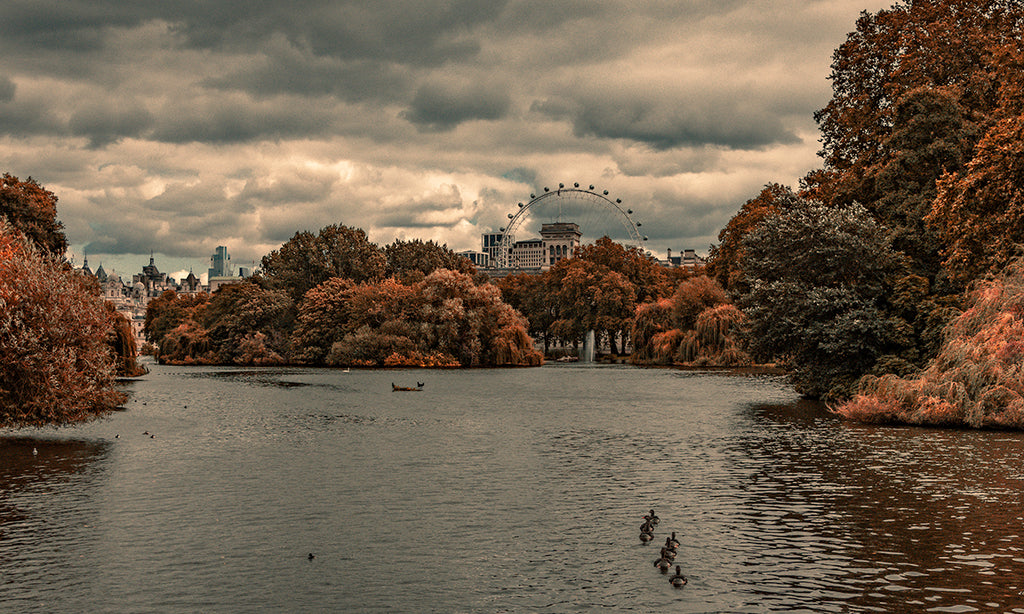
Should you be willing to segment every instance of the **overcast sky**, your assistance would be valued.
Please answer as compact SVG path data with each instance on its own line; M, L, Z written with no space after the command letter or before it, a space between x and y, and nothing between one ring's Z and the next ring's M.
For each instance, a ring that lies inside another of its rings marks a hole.
M216 245L227 245L236 266L258 260L299 231L336 223L363 228L379 246L398 239L433 239L455 249L479 249L480 233L499 229L517 203L558 182L592 184L633 209L654 254L690 248L704 254L728 219L768 181L792 184L817 165L818 133L811 114L828 102L830 60L863 9L874 12L892 3L866 0L586 0L262 0L236 4L217 0L0 0L0 171L34 178L59 196L58 210L78 265L85 250L93 270L99 263L124 275L139 271L153 251L161 271L205 270Z

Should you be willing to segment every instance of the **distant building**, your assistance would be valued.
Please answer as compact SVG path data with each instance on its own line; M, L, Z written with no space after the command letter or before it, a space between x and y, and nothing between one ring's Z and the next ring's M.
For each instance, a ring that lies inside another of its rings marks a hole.
M545 255L543 266L549 267L564 259L572 257L576 248L580 246L581 232L577 223L554 223L542 224L540 234L542 238Z
M466 258L479 268L486 268L490 266L491 259L487 253L480 251L467 250L458 252L456 254Z
M663 266L671 268L683 268L692 269L705 264L705 260L696 254L695 250L689 249L685 249L679 256L672 256L672 249L668 249L666 260L659 261Z
M578 224L571 222L543 223L540 230L541 239L534 238L512 242L507 259L501 257L501 242L503 233L483 233L482 238L483 251L489 255L489 266L493 269L505 259L508 263L507 269L492 271L495 275L500 276L508 272L518 270L546 270L561 260L573 257L576 248L580 246L582 234Z
M482 234L482 252L488 255L489 264L484 266L493 266L502 260L500 258L503 232L492 232ZM514 242L514 236L510 239Z
M232 277L234 276L230 263L230 257L226 246L218 246L214 254L210 256L211 266L208 270L208 278L221 277Z

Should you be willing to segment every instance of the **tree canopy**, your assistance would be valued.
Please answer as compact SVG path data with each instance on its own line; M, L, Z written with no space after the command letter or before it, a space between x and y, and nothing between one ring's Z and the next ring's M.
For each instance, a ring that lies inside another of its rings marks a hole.
M900 260L892 250L890 237L865 208L857 205L838 207L802 199L791 193L782 197L787 203L776 205L777 212L769 216L743 240L744 258L742 263L750 288L741 295L739 303L749 319L749 346L754 356L761 359L781 358L791 367L793 383L798 391L810 397L843 396L860 376L870 370L882 355L898 352L906 342L906 324L888 313L885 302L894 279L900 271Z
M11 226L23 234L42 251L62 257L67 249L67 241L63 231L63 224L58 221L56 208L57 198L54 194L41 186L31 177L24 182L10 174L4 173L0 185L0 219L6 219Z
M0 318L0 427L61 425L85 421L115 408L127 398L115 386L118 362L106 336L113 327L111 314L87 278L71 270L61 259L42 251L7 223L0 220Z

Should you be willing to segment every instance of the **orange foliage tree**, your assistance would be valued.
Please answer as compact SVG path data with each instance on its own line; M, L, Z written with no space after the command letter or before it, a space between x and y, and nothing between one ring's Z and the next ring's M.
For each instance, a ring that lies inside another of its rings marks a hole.
M116 359L105 337L112 323L103 300L95 294L89 281L53 255L43 253L5 222L0 221L0 370L0 427L60 425L84 421L112 410L125 400L125 395L115 388Z
M0 218L5 218L12 226L23 234L41 250L57 256L63 256L68 245L63 230L63 224L58 221L56 209L57 197L51 192L42 187L30 177L27 181L22 182L15 176L5 173L0 181Z
M1018 260L1009 265L998 277L979 283L971 295L971 306L952 323L947 332L947 338L935 360L917 376L901 378L894 375L862 378L857 396L835 409L837 413L848 418L865 421L958 426L1024 428L1024 263Z

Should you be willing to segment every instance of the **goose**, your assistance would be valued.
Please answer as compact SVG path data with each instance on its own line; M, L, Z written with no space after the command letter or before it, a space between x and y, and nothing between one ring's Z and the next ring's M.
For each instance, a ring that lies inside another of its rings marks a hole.
M677 565L675 569L675 575L669 578L670 583L677 588L681 588L687 584L687 578L681 574L680 566Z
M676 539L676 533L672 532L670 539L669 537L669 542L671 543L674 548L678 548L680 546L680 542Z
M653 536L649 533L645 532L641 532L639 538L640 536L640 541L645 544L653 540Z
M663 573L667 573L671 566L671 561L662 556L654 562L654 566L661 570Z
M652 525L657 525L660 520L658 516L655 513L653 509L650 509L649 515L645 515L644 518L645 519L652 523Z
M674 561L676 556L676 552L667 548L661 548L661 557L670 561Z

